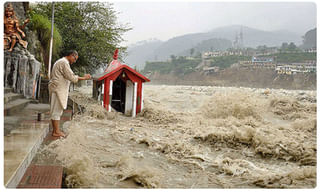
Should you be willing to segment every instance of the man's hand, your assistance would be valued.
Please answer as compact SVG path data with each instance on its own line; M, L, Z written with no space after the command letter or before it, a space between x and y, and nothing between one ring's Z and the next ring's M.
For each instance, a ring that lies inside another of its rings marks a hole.
M82 77L78 77L78 80L90 80L91 79L91 75L90 74L86 74Z
M28 18L24 21L24 25L25 24L29 23L30 19Z
M91 79L91 75L90 74L86 74L85 73L84 78L87 80Z

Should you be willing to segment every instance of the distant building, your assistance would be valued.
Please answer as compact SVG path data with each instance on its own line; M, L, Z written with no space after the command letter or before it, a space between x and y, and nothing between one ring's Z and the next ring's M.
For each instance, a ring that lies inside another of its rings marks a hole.
M316 61L314 60L309 60L302 63L279 63L276 68L275 70L276 70L278 74L286 74L290 75L300 73L309 73L316 72Z
M279 49L276 47L267 47L261 50L258 49L256 52L255 56L266 56L279 53Z
M214 73L218 72L220 69L218 66L213 66L215 67L204 67L203 70L204 74L208 75Z
M239 61L239 67L242 68L249 68L253 69L260 68L271 69L275 69L276 65L276 63L273 57L259 57L253 56L251 60L252 61Z
M240 56L244 55L243 51L242 51L238 49L236 50L230 50L228 51L228 55L240 55Z
M273 62L274 60L274 58L272 57L257 57L253 56L252 58L252 62L255 63L262 63Z
M202 54L202 58L204 59L208 59L216 57L227 56L237 55L242 56L251 56L255 54L255 52L242 49L231 49L227 51L211 51L205 52Z
M227 56L228 54L228 52L226 51L207 51L209 52L205 52L202 54L202 58L205 59L211 58L214 57Z
M253 68L252 63L252 61L239 61L238 63L238 67L241 68L243 68L248 69Z
M303 52L312 53L317 53L317 48L315 47L312 48L303 50L305 51Z
M253 56L252 59L252 64L254 67L255 68L266 68L273 69L277 66L276 65L275 61L273 57L257 57Z

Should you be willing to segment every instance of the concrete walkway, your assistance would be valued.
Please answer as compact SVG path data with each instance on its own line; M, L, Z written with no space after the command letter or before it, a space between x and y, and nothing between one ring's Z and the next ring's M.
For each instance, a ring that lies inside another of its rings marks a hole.
M19 183L17 188L59 188L63 187L62 178L63 180L63 168L59 162L57 162L55 156L48 154L44 155L40 152L35 154L35 155L26 172ZM52 136L52 126L50 126L50 129L47 135L43 140L42 145L38 148L40 149L49 144L53 141L60 138ZM72 110L64 110L63 114L60 121L60 127L64 132L63 127L65 122L71 120L72 116Z
M61 188L62 186L63 167L53 160L56 158L48 157L39 159L38 150L42 145L47 145L59 137L51 137L52 130L51 123L49 119L50 104L31 103L36 102L28 99L24 99L21 95L13 93L9 88L7 92L5 89L4 108L4 184L6 188ZM60 123L60 128L63 128L64 122L72 120L72 110L64 110ZM41 121L38 121L38 114L41 113Z
M49 131L49 123L48 118L49 104L29 104L24 108L17 111L14 115L10 116L5 116L4 119L5 134L4 139L4 183L7 188L14 188L17 186L37 151L37 150ZM44 113L44 121L37 121L38 113Z

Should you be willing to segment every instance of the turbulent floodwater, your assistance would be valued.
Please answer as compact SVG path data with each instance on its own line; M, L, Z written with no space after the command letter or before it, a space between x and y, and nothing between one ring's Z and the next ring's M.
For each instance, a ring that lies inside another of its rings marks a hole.
M239 88L192 86L166 86L146 85L144 92L145 97L144 111L135 118L127 117L115 112L108 113L91 99L91 87L71 93L73 98L87 108L83 115L77 115L72 121L65 123L64 128L69 134L67 138L58 140L42 149L43 154L50 153L55 155L67 171L66 183L68 187L79 188L85 187L100 188L216 188L312 188L316 186L316 91L297 91Z

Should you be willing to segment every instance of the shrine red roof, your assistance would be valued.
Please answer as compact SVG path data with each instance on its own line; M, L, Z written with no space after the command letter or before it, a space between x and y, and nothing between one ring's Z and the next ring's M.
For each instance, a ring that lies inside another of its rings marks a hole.
M122 70L126 70L125 69L129 71L141 79L146 82L149 82L150 80L130 67L126 65L123 64L113 70L109 72L106 72L98 76L94 77L94 79L100 81L118 72Z

